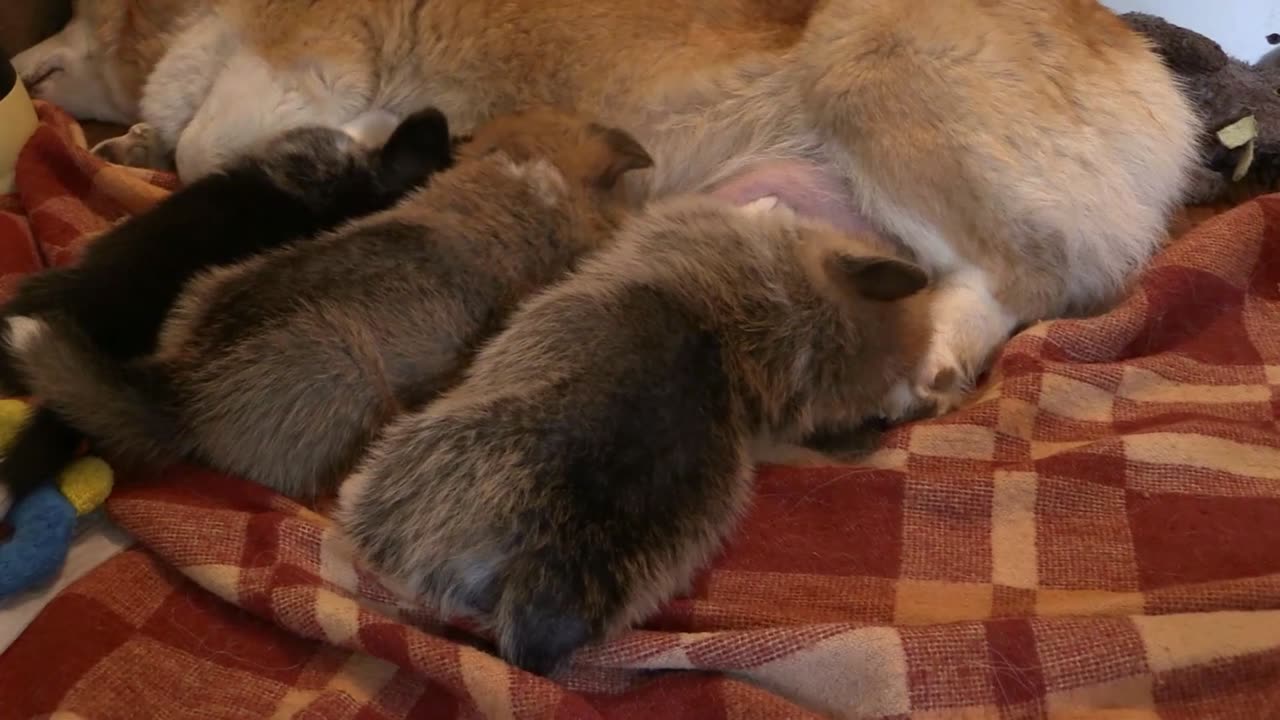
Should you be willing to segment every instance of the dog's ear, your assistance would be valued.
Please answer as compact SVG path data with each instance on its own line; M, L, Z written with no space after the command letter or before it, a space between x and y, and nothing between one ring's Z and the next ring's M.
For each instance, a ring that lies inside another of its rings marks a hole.
M597 184L604 189L612 189L622 175L628 171L652 167L654 163L649 154L635 138L621 129L591 123L589 127L603 142L605 149L597 175Z
M880 301L897 301L916 294L928 285L929 277L921 267L901 259L883 256L863 256L834 251L824 259L823 268L829 279L838 287L846 288L862 298Z
M379 176L384 186L395 190L404 191L423 183L431 174L451 167L454 157L454 142L450 135L448 121L442 112L433 108L427 108L411 115L398 125L379 152L378 163Z

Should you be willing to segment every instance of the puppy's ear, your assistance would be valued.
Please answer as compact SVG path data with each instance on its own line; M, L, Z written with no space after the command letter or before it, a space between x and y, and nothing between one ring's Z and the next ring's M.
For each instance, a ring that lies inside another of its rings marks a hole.
M453 162L454 143L450 135L447 119L439 110L428 108L410 115L396 128L380 151L378 161L379 176L385 187L403 191L422 183L433 173L449 168Z
M880 301L897 301L913 295L925 288L929 281L927 273L917 265L903 260L882 256L860 256L837 252L829 255L823 260L823 268L829 279L838 287L846 288L863 298Z
M600 169L597 178L598 185L604 189L612 189L623 174L629 171L651 167L654 163L651 157L636 139L623 130L591 123L589 129L601 137L607 150L602 161L603 165Z

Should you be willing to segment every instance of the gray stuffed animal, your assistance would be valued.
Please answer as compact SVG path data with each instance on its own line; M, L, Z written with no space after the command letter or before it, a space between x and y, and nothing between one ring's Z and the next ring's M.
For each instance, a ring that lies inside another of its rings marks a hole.
M1146 37L1181 81L1185 92L1200 114L1204 124L1203 162L1189 202L1214 202L1280 189L1280 56L1274 51L1253 66L1228 55L1218 44L1198 33L1145 13L1129 13L1121 16L1132 28ZM1280 36L1268 36L1268 42L1280 43Z
M1257 66L1261 67L1272 68L1280 67L1280 48L1276 48L1268 52L1258 61ZM1270 45L1280 45L1280 33L1272 33L1267 36L1267 40Z

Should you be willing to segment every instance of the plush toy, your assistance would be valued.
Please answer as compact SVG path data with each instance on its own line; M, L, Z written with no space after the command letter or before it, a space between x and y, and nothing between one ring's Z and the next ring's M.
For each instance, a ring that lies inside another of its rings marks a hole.
M1280 67L1280 48L1276 48L1265 54L1256 64L1260 67L1271 68L1276 67ZM1271 46L1280 45L1280 33L1272 33L1267 36L1267 41Z
M1169 67L1182 81L1184 90L1204 120L1203 163L1191 202L1210 202L1229 199L1234 196L1276 190L1280 183L1280 62L1269 58L1252 65L1231 57L1215 42L1197 33L1144 13L1129 13L1121 16L1131 27L1148 38Z
M8 540L0 540L0 599L49 581L60 570L66 559L78 518L101 506L111 491L114 476L108 465L97 457L82 457L66 467L55 481L38 488L15 503L4 520L13 530ZM0 447L8 447L29 414L29 406L21 400L0 399ZM0 514L8 503L6 498L0 498Z
M22 83L11 64L0 55L0 193L13 192L15 167L19 152L26 141L36 130L38 122L35 109Z

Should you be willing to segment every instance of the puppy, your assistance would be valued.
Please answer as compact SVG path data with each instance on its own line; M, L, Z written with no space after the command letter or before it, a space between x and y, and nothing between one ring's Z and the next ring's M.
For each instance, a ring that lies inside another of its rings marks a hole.
M347 220L384 209L452 162L451 138L444 116L431 108L410 116L387 137L378 118L340 131L323 128L303 128L283 133L250 155L175 192L151 210L113 228L93 242L75 266L42 272L27 279L0 312L9 322L0 370L11 393L28 390L24 378L8 364L43 319L53 314L76 329L103 359L118 362L152 353L165 316L186 283L205 268L231 263L334 227ZM16 439L0 469L0 476L10 496L20 496L55 474L73 455L82 437L47 406L36 412Z
M32 325L24 330L19 357L23 375L51 409L110 451L145 459L190 458L257 481L287 494L305 497L331 490L364 446L393 415L426 402L448 386L480 340L496 331L517 300L562 275L579 256L603 244L619 221L624 204L613 189L623 173L651 163L643 149L627 134L546 108L494 121L458 149L459 165L395 207L350 224L335 233L205 273L188 285L163 328L157 353L143 362L121 365L97 353L75 327Z
M686 584L717 548L749 501L753 445L792 441L877 416L900 417L914 411L908 386L927 349L931 331L924 271L858 237L799 220L785 209L754 213L714 199L692 198L661 202L622 228L614 245L584 263L582 270L531 300L513 316L509 327L483 348L461 384L424 409L395 419L341 489L338 517L359 550L377 567L447 613L477 614L492 624L501 655L521 667L541 674L555 670L575 648L644 618Z

